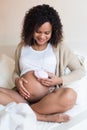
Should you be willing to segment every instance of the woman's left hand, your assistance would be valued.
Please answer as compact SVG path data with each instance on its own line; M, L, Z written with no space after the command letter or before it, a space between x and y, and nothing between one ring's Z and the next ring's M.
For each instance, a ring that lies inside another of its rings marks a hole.
M49 87L54 86L60 84L61 84L62 80L62 79L56 76L52 73L48 73L49 77L48 75L49 78L39 78L38 81L43 85Z

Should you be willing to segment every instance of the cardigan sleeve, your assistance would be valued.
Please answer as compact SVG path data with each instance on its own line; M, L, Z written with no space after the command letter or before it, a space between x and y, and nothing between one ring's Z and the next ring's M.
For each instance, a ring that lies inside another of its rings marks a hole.
M60 77L62 78L63 84L64 85L68 84L72 82L80 79L84 76L85 76L85 71L84 66L77 56L76 56L70 48L65 44L66 45L62 44L60 48ZM70 72L69 74L65 74L66 67L67 68L69 68Z
M15 66L14 71L12 76L13 80L14 84L15 83L15 79L19 77L20 77L20 73L19 60L21 52L21 46L22 48L21 44L22 43L18 44L18 45L15 52Z

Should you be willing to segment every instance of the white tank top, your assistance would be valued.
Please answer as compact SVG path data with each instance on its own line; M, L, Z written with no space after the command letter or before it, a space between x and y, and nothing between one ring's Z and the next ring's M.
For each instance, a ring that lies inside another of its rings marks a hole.
M28 46L23 47L21 51L21 55L19 60L19 64L21 72L20 76L21 75L22 75L29 71L34 70L32 71L37 70L43 70L53 73L55 73L56 65L56 57L53 51L53 49L51 45L52 44L48 44L47 48L41 51L34 50L32 47Z

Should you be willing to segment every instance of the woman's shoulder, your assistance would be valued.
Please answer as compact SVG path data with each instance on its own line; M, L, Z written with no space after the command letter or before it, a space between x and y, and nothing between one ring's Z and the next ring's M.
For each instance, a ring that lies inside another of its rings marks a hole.
M19 48L24 46L25 44L26 43L22 41L18 43L17 47Z
M54 50L57 51L59 50L63 52L64 51L66 51L71 50L68 44L64 42L62 42L58 44L56 48L54 46Z
M61 48L64 49L62 48L66 49L70 49L69 45L65 42L62 42L58 45L60 49Z
M16 55L20 55L22 48L24 45L24 41L23 43L22 41L18 43L16 49L15 53Z
M22 41L18 43L16 50L18 51L22 49L22 47L26 46L24 45L26 44Z

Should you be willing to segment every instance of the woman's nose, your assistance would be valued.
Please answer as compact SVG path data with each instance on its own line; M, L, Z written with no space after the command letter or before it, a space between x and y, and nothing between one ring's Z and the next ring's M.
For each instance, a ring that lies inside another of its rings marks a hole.
M42 33L41 35L40 33L40 38L44 38L45 35Z

